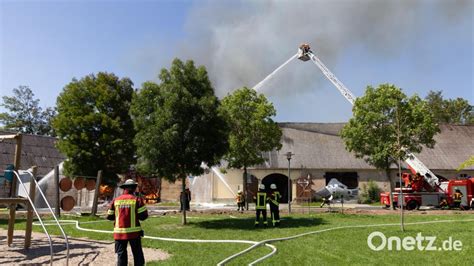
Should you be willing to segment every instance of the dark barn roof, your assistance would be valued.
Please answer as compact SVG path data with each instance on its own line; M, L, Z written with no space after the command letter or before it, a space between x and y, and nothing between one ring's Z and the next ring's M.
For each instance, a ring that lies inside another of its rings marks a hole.
M66 159L55 147L56 138L52 137L23 134L22 137L22 147L20 167L22 169L27 169L34 165L38 166L38 175L42 176L53 170L54 167ZM2 174L8 163L13 165L14 161L15 146L16 140L10 139L6 139L0 142L0 170ZM0 131L0 135L10 135L16 133Z
M362 159L357 159L345 149L344 143L338 134L345 123L278 123L283 131L282 142L282 149L278 152L274 151L266 154L267 163L256 168L286 169L288 165L285 153L290 151L294 154L291 160L291 168L297 168L301 167L312 169L355 169L375 169ZM429 169L444 170L454 170L464 161L474 154L474 126L450 125L440 125L441 133L435 136L436 144L434 149L425 148L417 156ZM53 167L66 159L55 147L56 138L23 134L21 168L26 169L34 165L39 166L38 175L42 176L51 171ZM5 140L0 143L0 172L4 170L7 164L13 164L15 140ZM0 131L0 135L9 135L13 133ZM470 166L469 170L474 170L474 166Z
M343 140L340 138L339 133L345 123L278 123L283 131L282 142L282 149L278 152L271 152L266 155L268 164L257 167L284 169L288 167L288 162L285 155L286 152L290 151L295 154L292 156L291 163L292 168L333 169L375 169L362 159L358 159L351 153L346 150ZM452 125L440 125L441 132L435 136L436 144L433 149L424 148L420 154L416 154L419 159L430 169L444 170L451 170L455 169L464 161L474 154L474 126ZM474 170L473 166L467 169Z

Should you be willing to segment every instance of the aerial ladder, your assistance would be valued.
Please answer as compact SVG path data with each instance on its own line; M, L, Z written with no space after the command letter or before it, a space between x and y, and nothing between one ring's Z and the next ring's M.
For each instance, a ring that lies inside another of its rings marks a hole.
M303 61L311 60L333 84L346 99L353 105L356 98L352 92L340 81L338 79L322 62L313 52L308 44L303 44L298 48L297 58ZM409 167L411 171L415 174L419 173L423 176L426 183L432 188L439 188L440 182L437 176L432 172L411 152L407 151L407 158L405 161Z

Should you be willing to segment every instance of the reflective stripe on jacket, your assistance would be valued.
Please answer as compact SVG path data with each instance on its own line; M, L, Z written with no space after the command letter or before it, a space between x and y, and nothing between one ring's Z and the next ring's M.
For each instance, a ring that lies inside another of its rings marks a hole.
M138 198L131 194L126 193L113 200L113 201L107 213L109 220L114 220L114 240L123 240L134 239L140 237L142 231L139 220L145 220L148 216L147 210L141 198Z
M281 198L281 195L279 191L273 191L270 198L270 203L274 204L274 205L278 206Z
M256 209L259 210L265 210L266 208L267 199L267 195L266 192L257 192L256 201Z
M454 194L454 201L457 202L461 202L461 200L463 196L463 194L458 192L457 192L455 193Z

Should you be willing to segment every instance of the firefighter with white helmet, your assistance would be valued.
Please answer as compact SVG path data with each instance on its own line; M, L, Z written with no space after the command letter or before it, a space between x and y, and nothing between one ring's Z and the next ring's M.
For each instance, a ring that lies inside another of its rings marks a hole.
M267 194L265 190L265 185L260 183L259 188L259 189L254 199L256 200L256 214L255 227L258 227L260 223L260 215L264 216L263 217L263 224L266 228L268 226L266 209L267 201Z
M275 184L271 184L270 187L271 190L269 200L270 209L273 227L281 225L280 224L279 205L281 199L281 195L279 191L278 192L277 187Z
M244 211L245 201L244 196L242 190L238 190L236 198L236 202L238 206L237 212L238 211L244 212L242 211Z
M148 215L147 209L142 199L133 195L138 185L133 179L129 179L119 186L123 189L123 195L120 196L114 199L107 213L107 219L110 220L115 221L114 227L115 252L117 255L117 265L127 265L128 261L127 254L127 244L130 243L134 259L134 265L145 265L145 261L142 249L141 238L143 235L143 231L140 225L140 221L147 219Z

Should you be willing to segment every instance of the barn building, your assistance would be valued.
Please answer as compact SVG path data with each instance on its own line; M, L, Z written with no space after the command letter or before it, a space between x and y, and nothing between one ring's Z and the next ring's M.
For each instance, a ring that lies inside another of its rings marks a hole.
M330 179L335 178L351 188L360 188L370 180L374 180L382 190L389 190L389 180L385 171L377 169L347 151L339 133L345 123L279 123L283 133L281 150L264 153L266 163L248 168L249 175L245 178L249 195L255 193L259 183L269 184L276 183L283 196L283 202L287 201L289 183L292 199L303 199L314 195L314 191L325 186ZM417 157L437 175L450 179L474 176L474 166L459 171L455 170L460 164L474 154L474 126L454 125L440 125L441 132L435 136L436 144L433 149L425 148ZM228 203L233 202L236 192L243 189L243 171L239 169L226 169L224 174L219 171L208 170L204 175L196 177L189 177L188 183L192 192L192 201L196 203ZM40 177L45 175L66 158L55 148L55 138L24 134L23 139L21 162L21 168L26 169L34 165L39 166L38 173ZM0 143L0 174L14 159L14 140L5 140ZM160 197L162 201L178 201L181 182L171 183L161 180ZM0 177L0 197L4 197L9 189L6 180ZM396 187L398 172L397 168L394 164L388 173ZM291 160L287 159L287 153L291 153ZM0 132L0 134L11 134L11 132Z

